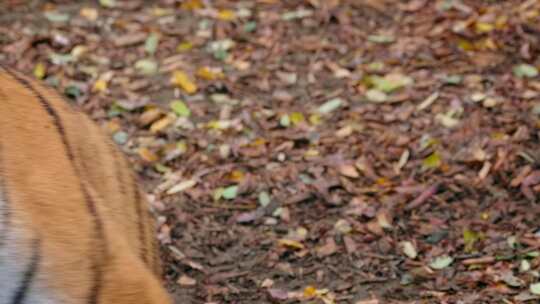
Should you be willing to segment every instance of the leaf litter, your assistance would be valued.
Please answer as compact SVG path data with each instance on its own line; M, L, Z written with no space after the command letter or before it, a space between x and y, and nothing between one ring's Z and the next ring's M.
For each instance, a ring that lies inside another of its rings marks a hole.
M540 4L536 1L396 1L311 0L299 1L106 1L96 4L40 1L0 3L0 17L0 63L14 66L56 87L100 122L132 160L158 215L160 237L166 258L165 277L172 292L186 303L408 303L412 300L430 303L517 303L539 300L538 263L540 209L536 205L540 184L536 165L540 158L538 140L539 49L535 34L540 20Z

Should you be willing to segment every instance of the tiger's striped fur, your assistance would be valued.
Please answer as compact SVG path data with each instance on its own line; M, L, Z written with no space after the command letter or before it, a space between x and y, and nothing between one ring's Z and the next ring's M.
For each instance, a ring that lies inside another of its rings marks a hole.
M56 93L38 82L12 70L0 67L0 304L135 304L163 304L172 303L157 279L160 267L154 235L154 225L133 173L128 168L128 162L114 145L88 117L72 108Z

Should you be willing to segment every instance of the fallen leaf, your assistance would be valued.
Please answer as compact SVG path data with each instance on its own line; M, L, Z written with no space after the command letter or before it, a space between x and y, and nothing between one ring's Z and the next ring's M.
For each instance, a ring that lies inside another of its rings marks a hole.
M396 39L392 36L386 35L369 35L368 37L368 41L380 44L389 44L394 42L395 40Z
M172 76L171 81L171 83L183 89L186 93L191 94L195 94L193 93L197 92L197 87L195 83L191 80L185 72L181 71L175 71Z
M374 102L377 103L382 103L387 101L388 99L388 95L385 93L381 91L374 89L368 89L370 90L366 91L365 95L368 101Z
M515 76L522 78L532 78L537 77L539 73L537 68L534 66L527 64L520 64L513 67L513 72Z
M186 180L179 183L168 189L166 193L169 195L171 195L177 193L182 192L186 190L194 187L197 183L197 181L192 179L188 180Z
M343 164L345 165L340 165L338 169L340 174L347 177L354 178L358 178L360 175L355 166L353 165L347 164Z
M433 269L440 270L445 268L449 266L453 263L454 259L452 257L445 255L437 257L428 265Z
M289 247L295 249L303 249L306 247L301 243L299 242L294 240L284 239L279 239L278 242L278 244L285 247Z
M236 185L235 185L224 188L222 193L222 197L228 200L231 200L236 198L238 190L238 186Z
M414 245L409 241L404 241L400 243L404 254L411 259L416 259L416 258L418 254L416 249Z
M182 275L177 281L178 284L182 286L194 286L198 283L197 282L194 278L192 278L186 275Z
M42 63L37 63L34 68L33 72L34 76L38 79L42 79L45 77L46 73L46 66Z
M142 60L138 60L135 64L135 69L140 73L144 75L152 75L158 72L158 64L155 60L151 59L140 59Z
M158 160L159 159L158 156L147 148L145 147L143 147L138 149L138 153L141 158L142 159L148 162L154 162Z
M320 106L317 110L318 113L323 114L327 114L332 112L336 110L340 107L345 104L344 100L340 98L334 98L329 100Z
M150 55L154 55L157 49L159 42L159 36L155 33L151 33L147 38L145 42L145 51Z
M440 167L442 163L440 156L438 152L433 152L432 154L427 157L423 160L422 165L424 169L432 169Z
M150 127L150 131L153 133L156 133L160 132L164 130L171 125L174 121L174 119L170 116L166 116L152 123Z
M189 117L191 114L191 112L187 105L182 101L180 100L175 100L170 103L171 110L172 109L176 115L183 117Z

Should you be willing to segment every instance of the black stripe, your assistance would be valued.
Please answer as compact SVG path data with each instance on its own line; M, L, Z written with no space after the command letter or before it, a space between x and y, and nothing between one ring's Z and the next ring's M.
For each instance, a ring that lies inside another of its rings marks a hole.
M17 289L10 302L10 303L15 304L22 304L25 300L30 291L33 282L38 270L41 259L41 248L40 239L36 238L32 244L32 250L33 254L29 264Z
M134 177L131 174L130 176L132 180L132 185L134 192L134 206L136 217L138 224L138 236L140 244L141 258L144 262L148 264L146 243L147 241L146 236L146 232L142 218L141 199L139 191L137 191L138 185ZM118 166L121 164L127 165L125 160L119 153L116 147L111 143L107 140L107 144L114 159L116 175L116 179L119 185L120 191L125 198L127 195L126 187L124 179L124 173L125 167Z
M132 185L134 193L135 206L135 210L137 215L138 221L139 238L141 245L141 255L144 262L148 265L148 253L146 232L145 223L146 218L143 218L144 214L142 208L143 201L141 197L135 177L132 177Z
M105 234L102 220L101 219L98 214L96 205L82 181L80 172L76 163L74 155L67 138L61 118L55 110L38 90L33 87L32 83L8 69L4 69L8 74L33 93L51 118L55 127L59 134L67 155L72 165L75 174L80 182L79 186L83 194L89 212L92 216L93 219L95 239L98 244L98 248L103 250L106 255L108 250L105 240ZM102 261L104 257L96 256L92 256L93 265L91 267L94 272L94 276L93 285L90 290L88 299L90 304L94 304L98 303L99 295L102 285L103 269Z
M162 275L161 253L160 246L156 237L153 237L152 240L153 250L152 250L153 270L156 275L158 277ZM153 229L152 232L155 233L155 229Z
M146 232L142 216L142 211L141 206L142 202L140 194L137 190L139 188L134 176L130 175L132 181L132 185L134 192L133 200L135 201L135 211L136 221L138 221L138 228L139 240L141 253L141 258L144 262L148 264L148 251L146 247ZM107 144L114 159L116 176L116 180L120 188L120 192L125 198L127 195L126 187L124 179L124 174L125 167L120 167L122 164L127 167L127 162L119 153L117 149L111 142L107 141Z

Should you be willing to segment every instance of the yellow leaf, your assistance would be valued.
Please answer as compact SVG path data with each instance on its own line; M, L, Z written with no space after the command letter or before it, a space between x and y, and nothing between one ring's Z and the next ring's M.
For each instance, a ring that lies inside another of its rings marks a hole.
M111 134L115 133L120 130L121 126L116 120L110 120L112 121L108 121L105 126L108 133L109 132Z
M39 79L43 79L45 77L46 73L46 68L44 64L43 63L39 63L35 65L33 72L34 76Z
M259 138L261 137L257 138L250 143L251 148L252 147L256 147L265 145L268 142L263 138Z
M148 162L154 162L158 160L159 159L158 156L147 148L145 147L139 148L138 153L138 154L141 158L142 159Z
M532 9L534 10L529 10L523 13L523 17L525 17L527 19L533 19L538 17L539 15L540 17L540 11L536 9Z
M305 157L315 157L320 155L318 154L320 154L318 150L314 149L311 149L307 150L304 154Z
M245 176L243 172L239 170L234 170L229 174L228 178L232 181L239 183L240 182L244 179Z
M385 177L381 177L376 179L375 183L380 186L386 186L390 185L390 181L386 178Z
M303 114L299 112L292 112L289 116L290 120L293 125L296 125L305 121L305 118Z
M183 154L184 153L186 152L188 147L186 141L184 140L182 140L178 142L177 141L176 148L179 152Z
M476 22L475 25L475 29L477 33L487 33L492 31L495 27L493 24L484 22Z
M79 12L80 15L90 21L94 21L98 19L99 14L97 9L88 7L83 7Z
M231 121L227 120L215 120L208 122L207 127L211 129L222 130L229 129L227 128L231 127Z
M195 83L189 78L187 74L182 71L175 71L173 74L171 81L174 85L178 86L183 89L186 93L190 94L194 94L197 90L197 87Z
M158 108L148 108L140 115L139 119L139 123L144 126L146 126L154 122L160 118L163 114L162 110Z
M508 20L508 17L504 15L502 15L497 18L495 22L495 28L499 30L506 28Z
M222 9L224 10L220 10L217 15L217 18L224 21L231 21L235 19L236 17L236 15L234 11L227 9Z
M497 140L503 140L507 139L507 135L505 133L501 132L495 132L491 135L492 139Z
M424 169L426 169L437 168L441 166L442 162L440 156L438 152L434 152L423 160L423 164L422 162Z
M317 289L315 287L311 286L306 286L308 287L305 287L303 292L304 296L304 297L308 298L312 298L316 296L317 296Z
M185 10L197 10L203 8L204 6L201 0L187 0L182 3L181 8Z
M201 78L207 80L212 80L219 79L223 78L223 73L219 72L216 72L212 70L208 67L202 67L197 70L196 75Z
M193 48L193 43L188 41L187 42L183 42L181 43L177 46L177 50L178 52L182 52L190 50Z
M485 44L487 49L488 48L490 50L497 50L498 48L498 47L495 41L493 40L495 39L490 38L486 38Z
M160 132L161 131L168 127L173 121L172 117L168 116L165 117L160 119L154 122L150 127L150 131L154 133Z
M289 247L295 249L304 249L305 247L303 244L297 241L286 239L279 239L278 242L278 244L285 247Z
M309 122L313 125L317 125L321 124L322 120L320 115L318 114L313 114L309 116Z
M458 44L458 46L461 50L466 51L473 51L474 49L474 45L470 42L467 40L463 39L459 39Z
M103 79L98 79L94 84L92 91L97 92L103 92L107 90L107 81L106 81Z

